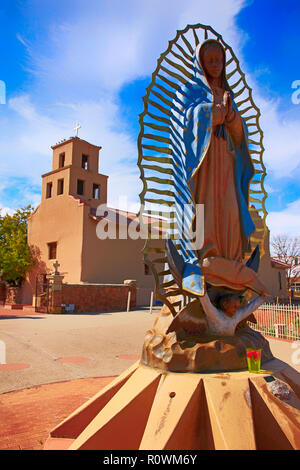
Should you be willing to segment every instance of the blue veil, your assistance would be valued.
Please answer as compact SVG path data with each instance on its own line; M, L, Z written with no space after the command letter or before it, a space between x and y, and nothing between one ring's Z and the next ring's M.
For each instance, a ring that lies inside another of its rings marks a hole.
M198 259L197 252L201 247L196 245L199 241L199 232L205 228L198 225L193 237L191 237L192 228L197 217L197 209L193 194L193 178L204 159L210 144L212 132L212 116L213 98L212 91L203 72L199 58L202 47L209 42L217 43L224 52L224 65L225 63L225 52L221 44L213 40L209 40L197 46L194 54L193 63L194 69L192 79L178 90L172 104L170 120L171 120L170 135L173 165L173 172L175 199L175 220L177 228L177 237L179 245L178 252L169 238L166 243L167 255L171 272L182 279L182 289L189 293L202 296L205 292L205 282L203 273ZM245 250L249 238L255 228L248 209L249 185L254 173L254 169L249 152L247 127L244 122L244 135L241 143L237 148L233 143L223 124L217 126L215 133L218 137L223 138L228 141L228 149L234 155L234 169L235 185L240 215L241 233ZM223 70L223 85L231 94L233 108L238 111L233 99L233 95L225 77L225 64Z

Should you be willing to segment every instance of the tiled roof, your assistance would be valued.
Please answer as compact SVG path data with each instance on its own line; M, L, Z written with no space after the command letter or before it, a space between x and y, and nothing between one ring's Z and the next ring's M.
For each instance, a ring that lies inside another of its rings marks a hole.
M291 265L284 262L276 258L272 257L270 258L271 262L274 268L275 267L283 269L287 269L291 267Z
M140 222L138 215L135 213L109 207L106 207L107 211L104 211L103 215L97 215L97 208L90 208L90 216L98 220L102 220L104 218L110 219L111 218L117 223L126 223L128 224L134 221L136 221L139 226ZM143 216L143 220L145 224L157 223L162 219L151 217ZM163 232L167 230L163 227L159 227L159 232Z

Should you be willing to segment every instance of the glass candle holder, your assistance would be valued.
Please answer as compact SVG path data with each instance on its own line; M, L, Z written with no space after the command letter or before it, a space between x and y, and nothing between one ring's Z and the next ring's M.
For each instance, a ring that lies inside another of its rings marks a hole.
M248 368L249 372L257 373L260 372L261 364L261 349L259 349L247 348L246 351Z

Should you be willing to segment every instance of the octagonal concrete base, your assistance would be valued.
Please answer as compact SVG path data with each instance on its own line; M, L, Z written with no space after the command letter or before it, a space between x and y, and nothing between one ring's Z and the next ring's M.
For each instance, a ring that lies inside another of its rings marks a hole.
M131 367L77 410L53 430L45 445L45 449L94 450L138 449L143 450L192 450L211 449L222 450L249 449L300 449L300 374L284 362L274 359L265 364L265 370L258 374L243 371L212 373L181 373L167 372L145 366L138 362ZM289 387L289 399L278 398L270 390L269 383L275 379Z

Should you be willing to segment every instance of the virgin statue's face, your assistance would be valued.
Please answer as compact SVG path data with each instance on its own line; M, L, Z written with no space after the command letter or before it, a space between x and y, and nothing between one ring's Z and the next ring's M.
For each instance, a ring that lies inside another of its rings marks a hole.
M224 66L224 62L223 53L220 47L217 45L212 44L205 47L201 55L201 59L202 65L206 74L209 78L213 78L215 79L220 77Z

